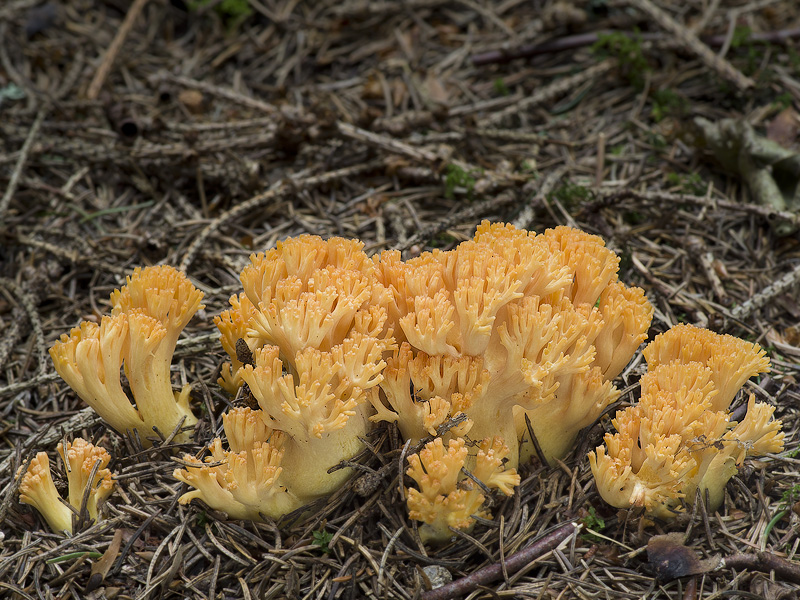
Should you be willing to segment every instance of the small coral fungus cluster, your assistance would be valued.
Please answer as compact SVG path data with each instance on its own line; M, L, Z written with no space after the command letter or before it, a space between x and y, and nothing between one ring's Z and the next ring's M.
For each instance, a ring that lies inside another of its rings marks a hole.
M189 385L173 393L170 373L171 361L181 331L200 308L203 294L195 288L183 274L168 266L136 268L125 285L111 294L112 315L101 317L100 324L87 320L57 341L49 351L57 372L84 401L118 432L137 436L144 446L150 446L154 440L171 437L176 442L187 442L197 419L189 408ZM72 516L85 509L91 521L99 519L98 507L113 491L113 479L107 467L111 458L106 450L77 438L72 443L66 442L57 448L66 467L69 484L69 504L64 504L60 499L52 478L47 454L41 451L34 457L20 482L20 500L40 510L52 530L72 533ZM123 388L121 370L125 374L135 406Z
M84 512L92 522L99 518L98 507L113 491L114 483L110 471L106 468L111 458L107 451L77 437L72 443L66 442L58 446L58 451L65 466L68 484L68 503L62 500L56 488L50 467L48 456L45 452L39 452L31 461L26 472L22 477L19 488L21 502L35 507L44 517L51 529L55 532L73 533L73 517L80 518Z
M646 337L654 310L641 291L617 281L618 257L597 237L565 226L534 234L506 225L483 222L474 237L449 251L435 250L404 262L396 250L368 257L360 241L302 236L284 241L271 251L253 256L241 275L243 290L215 320L230 361L222 367L219 383L232 395L245 395L249 408L232 408L223 418L225 437L214 439L204 460L187 454L173 475L193 488L179 499L184 504L196 498L236 519L278 518L338 489L352 473L341 466L364 449L366 433L379 421L395 423L409 444L407 506L424 539L442 541L488 514L486 496L496 490L510 496L520 481L515 468L535 454L545 461L566 457L581 429L593 423L620 394L612 384ZM641 506L657 516L670 516L699 491L718 505L723 486L746 454L778 451L782 444L779 422L771 421L772 409L751 400L746 418L733 426L726 412L737 391L749 377L768 369L763 353L751 343L679 326L656 338L644 352L650 371L643 377L641 402L617 414L614 434L589 458L602 496L617 507ZM203 295L171 267L139 268L111 298L112 314L95 323L84 323L55 344L50 353L61 376L117 431L137 434L147 445L159 436L185 442L196 419L188 408L189 391L172 392L169 366L179 333L198 309ZM33 480L49 480L46 456L39 455L23 481L23 500L39 506ZM62 505L56 518L47 517L54 529L68 529L70 510ZM134 406L119 381L122 367L130 385ZM111 489L104 483L91 483L100 499Z
M191 429L198 420L189 409L189 387L185 386L180 392L173 393L170 374L171 359L181 331L201 307L202 295L183 274L168 265L135 270L126 285L111 294L112 315L102 317L100 324L86 320L54 344L50 351L57 372L83 400L117 431L136 433L146 445L158 434L166 438L180 426ZM135 402L134 407L123 389L120 378L120 368L123 367ZM177 431L174 440L186 441L190 436L184 431Z
M176 471L174 475L197 489L182 496L182 503L198 497L213 507L233 515L254 519L260 515L278 517L340 487L350 475L350 469L328 470L359 452L371 423L369 418L383 377L384 357L396 347L388 321L389 292L378 280L374 263L362 252L363 243L337 238L325 241L317 237L305 236L285 241L267 253L255 255L240 276L245 292L231 299L231 307L215 320L232 364L223 366L221 385L233 393L245 382L260 409L235 409L223 421L229 449L225 451L219 438L211 444L212 454L204 464L187 455L187 468ZM242 358L253 359L245 365Z
M649 370L641 379L641 397L638 404L617 413L613 423L618 432L604 436L607 449L602 446L588 456L602 498L620 508L643 507L647 513L663 518L674 516L681 508L681 499L693 504L698 495L707 500L709 509L714 510L722 504L726 482L734 475L745 456L779 452L783 449L783 435L780 431L781 422L772 420L774 406L756 402L750 395L746 414L740 422L730 422L729 407L739 389L750 377L769 370L769 360L758 346L739 339L686 325L679 325L656 337L643 351Z

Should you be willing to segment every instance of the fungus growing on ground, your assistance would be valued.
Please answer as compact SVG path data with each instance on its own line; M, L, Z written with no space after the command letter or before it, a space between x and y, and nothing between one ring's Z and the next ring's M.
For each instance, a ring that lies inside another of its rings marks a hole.
M371 396L377 394L385 363L382 357L395 347L391 329L386 326L388 294L374 276L374 264L363 252L361 242L336 238L325 241L315 236L303 236L280 243L276 249L251 257L251 262L240 275L245 293L231 298L231 308L216 320L231 366L223 369L223 385L232 392L245 382L259 406L247 419L260 421L270 433L256 450L235 450L226 425L231 452L223 451L219 438L211 444L212 461L224 463L212 470L221 487L215 488L206 467L187 456L185 469L176 471L177 477L199 489L182 496L183 503L198 497L215 509L257 520L261 515L275 517L338 489L352 473L349 468L327 471L354 456L364 448L363 438L371 427ZM242 496L242 488L230 487L246 473L269 480L269 488L281 491L275 494ZM245 365L239 358L235 344L246 343L254 361ZM231 503L225 491L229 490L238 503Z
M580 429L592 423L619 394L609 382L626 365L645 336L653 311L640 289L630 289L615 280L619 259L597 237L563 226L538 235L508 225L483 223L479 226L474 240L465 242L448 252L436 250L402 264L394 252L382 253L378 273L384 285L393 292L389 313L397 316L396 328L406 340L389 361L382 387L384 403L377 406L376 419L396 421L403 435L415 442L450 417L462 412L470 419L469 437L476 440L500 436L509 447L508 466L513 467L533 454L533 446L527 438L526 413L546 459L561 458L569 451Z
M698 492L708 500L708 509L714 511L723 503L725 486L746 456L780 452L784 446L781 422L772 419L774 407L757 401L750 395L746 416L739 422L730 422L729 407L740 387L751 377L769 370L769 362L760 346L739 339L686 325L679 325L655 338L644 351L650 371L641 378L641 398L637 404L618 412L612 422L617 432L605 435L605 444L589 454L590 463L601 497L618 508L643 507L646 512L660 518L670 518L682 510L681 502L694 503Z
M185 505L197 497L213 508L225 512L230 518L254 520L260 520L264 517L277 518L302 506L303 502L290 492L279 481L283 469L281 465L284 454L284 435L269 428L257 412L247 408L235 408L223 415L223 424L230 450L223 449L221 439L215 439L210 446L211 455L202 462L190 455L184 455L185 468L174 470L174 477L195 488L181 496L180 502Z
M467 435L474 441L499 438L507 445L502 461L511 470L531 457L534 447L528 435L528 421L546 460L565 457L581 429L591 424L619 394L610 381L622 370L645 337L653 312L642 291L616 282L619 258L597 237L563 226L538 235L508 225L481 223L474 238L449 251L433 250L403 264L395 251L384 252L379 259L378 277L393 294L389 309L400 345L388 361L373 419L396 422L403 436L414 442L434 433L451 418L463 414L468 419L444 435L443 445ZM452 532L440 522L426 533L429 539L446 540ZM414 514L432 516L418 508L420 494L409 491L409 507ZM476 469L477 451L472 448L463 459L466 470ZM450 510L449 524L469 522ZM455 480L468 481L462 472Z
M618 259L598 237L564 227L536 235L507 225L482 223L475 237L450 251L434 251L405 262L395 250L369 259L358 241L302 236L279 243L277 248L251 257L251 263L240 273L244 292L231 298L231 307L215 320L230 362L223 366L220 383L233 395L244 383L260 408L250 415L262 421L274 437L258 442L270 446L269 485L301 504L336 490L349 477L350 469L328 470L358 454L372 422L395 421L404 437L415 443L434 434L453 417L465 416L444 434L444 438L418 455L419 468L408 471L424 488L409 492L409 506L425 523L430 540L451 535L450 526L470 526L470 514L481 514L486 491L497 486L508 495L516 484L521 438L527 437L526 412L546 459L564 457L581 429L590 424L619 394L609 381L625 366L644 337L653 312L643 293L617 282ZM184 502L197 498L232 515L269 516L295 503L237 496L233 472L234 450L224 451L221 439L212 442L210 463L189 458L176 476L198 489L183 496ZM442 498L469 498L469 506L447 499L447 514L433 516L425 501L434 507L443 488L430 478L420 479L425 463L455 462L460 461ZM462 467L484 483L465 495L470 483ZM525 440L521 455L527 461L533 445ZM239 460L255 463L253 450Z
M32 460L20 483L19 490L21 502L32 506L37 509L54 532L71 534L73 530L73 516L78 515L83 508L90 519L95 522L99 517L98 508L113 491L114 484L110 471L106 468L111 458L107 451L80 438L76 438L72 443L65 441L65 447L59 444L58 451L66 468L68 484L68 505L61 500L53 480L48 455L44 452L39 452Z
M168 266L136 268L126 285L111 294L112 316L103 316L99 325L86 321L56 342L49 351L57 372L79 396L119 433L136 431L146 446L154 435L154 428L166 438L179 426L190 428L198 421L189 408L190 388L187 384L180 392L173 392L170 375L171 360L180 333L201 306L203 294L192 285L185 275ZM123 367L135 401L135 407L123 389L120 380L120 367ZM177 442L187 441L190 435L180 430L173 439Z
M519 485L521 479L514 469L505 469L503 463L509 449L500 438L486 439L480 444L471 476L465 479L462 470L465 466L468 451L463 438L450 439L446 450L441 438L435 438L418 453L409 456L407 473L416 483L419 489L407 488L407 502L410 518L424 522L420 529L420 535L423 541L443 541L452 536L451 528L463 530L470 529L475 521L475 517L491 519L489 512L483 508L485 500L484 491L497 489L507 496L513 495L515 487Z

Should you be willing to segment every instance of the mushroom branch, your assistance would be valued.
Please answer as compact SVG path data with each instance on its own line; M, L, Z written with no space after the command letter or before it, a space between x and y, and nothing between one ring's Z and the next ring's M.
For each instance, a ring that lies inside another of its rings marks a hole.
M100 324L85 321L54 344L50 351L57 372L79 396L119 433L136 431L145 443L149 444L155 428L164 438L181 426L174 439L178 442L188 441L190 435L182 429L189 429L198 421L189 408L190 388L187 384L180 392L173 392L170 375L171 361L179 335L202 304L203 293L196 289L183 274L168 266L137 268L127 279L127 284L111 294L112 316L102 316ZM135 403L135 407L123 389L120 380L120 368L125 371Z
M723 503L725 486L746 456L780 452L783 448L784 434L780 431L781 422L772 418L775 407L756 402L753 395L749 396L747 413L739 423L730 421L729 407L740 388L749 378L769 370L769 361L760 347L740 339L687 325L678 325L655 338L643 351L650 371L641 378L641 396L638 404L618 412L612 422L617 432L605 435L605 444L589 454L590 463L601 497L618 508L643 507L646 512L659 518L671 518L683 509L682 502L693 504L698 493L709 501L709 510L716 510Z
M240 273L244 292L230 299L231 307L215 320L231 362L222 371L221 384L232 393L245 383L259 408L235 419L259 430L255 446L234 441L228 418L225 429L230 451L222 450L222 439L212 441L210 462L214 467L186 456L186 469L175 471L176 477L198 489L183 496L184 503L198 497L210 506L234 516L253 519L280 516L340 487L351 476L351 469L330 470L342 461L350 460L365 447L362 440L371 426L372 401L383 378L384 356L396 348L387 315L388 293L375 276L375 264L363 251L362 242L337 238L326 240L308 235L280 242L275 249L251 257L251 263ZM256 474L275 492L247 492L267 485L244 477ZM241 354L248 354L250 360L243 361Z
M424 522L420 529L420 536L423 541L446 541L452 534L451 529L470 529L474 524L476 516L480 518L491 518L490 513L482 508L485 501L484 491L496 489L508 496L513 495L515 487L519 485L521 479L514 469L507 469L502 465L509 449L498 437L484 440L479 447L476 458L476 465L468 480L461 477L468 453L464 439L451 439L446 450L441 438L437 438L427 444L419 453L410 455L407 475L415 481L419 489L407 488L407 502L410 518Z
M546 458L565 457L580 429L592 423L619 394L610 382L625 366L645 337L653 312L642 291L617 282L618 257L596 236L562 226L537 235L508 225L483 223L479 226L475 238L447 252L435 250L403 263L394 251L381 254L378 276L392 294L388 314L394 315L398 339L402 343L387 364L382 390L383 405L376 405L375 420L396 421L403 435L415 441L429 434L449 418L463 412L470 421L448 435L451 439L468 433L472 440L500 437L508 447L508 466L513 467L533 454L533 445L527 437L526 413Z
M110 471L106 468L111 459L107 451L80 438L76 438L73 442L66 442L58 447L58 451L65 466L68 483L68 502L62 500L53 481L48 455L44 452L39 452L31 461L21 481L19 489L20 501L37 509L54 532L71 534L73 530L73 517L81 515L84 510L90 520L95 521L99 519L99 506L112 494L114 483Z
M185 468L175 470L173 474L179 480L195 488L181 496L179 500L180 504L187 504L198 497L211 507L226 512L230 518L253 520L261 520L265 517L277 518L302 506L303 502L280 482L283 471L282 463L285 451L284 447L285 435L268 427L257 412L248 408L235 408L223 415L223 425L229 447L226 451L219 437L210 444L211 455L202 461L190 455L184 456Z

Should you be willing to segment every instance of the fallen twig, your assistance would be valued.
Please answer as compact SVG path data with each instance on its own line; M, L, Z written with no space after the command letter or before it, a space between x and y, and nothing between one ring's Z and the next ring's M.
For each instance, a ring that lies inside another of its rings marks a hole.
M656 42L670 40L664 33L636 33L628 31L614 30L605 30L600 32L576 34L553 39L537 44L527 44L515 48L492 50L473 55L470 59L473 65L478 66L493 64L503 64L519 59L560 52L593 45L604 35L621 34L647 42ZM800 27L759 33L754 32L748 37L749 41L756 43L777 43L800 37ZM699 38L702 43L712 47L720 47L725 43L726 35L717 35L713 36L703 36Z
M506 573L514 573L536 559L553 550L578 532L582 527L580 523L570 522L557 527L526 548L506 558L505 563L496 563L477 570L470 575L438 588L422 593L421 600L446 600L468 594L478 587L502 577L504 569Z
M499 112L494 113L481 121L481 125L496 124L501 122L508 117L538 104L544 103L573 89L581 84L605 73L614 67L615 61L611 59L607 59L573 75L558 79L529 96Z
M655 21L658 25L672 34L694 53L710 68L716 71L724 78L735 84L741 91L755 86L753 79L744 75L729 62L716 54L696 36L694 32L684 25L679 23L649 0L637 0L629 2L630 6L643 12Z
M769 221L778 220L786 221L788 224L800 226L800 215L789 211L780 211L768 206L749 203L740 203L687 194L677 194L660 191L648 191L642 192L630 189L601 189L595 191L607 201L618 198L633 198L653 202L668 202L678 204L690 204L711 209L722 209L759 215Z
M776 281L765 287L739 306L733 308L730 313L731 318L741 321L749 316L755 311L763 307L771 300L787 291L794 286L800 283L800 263L789 272Z
M131 6L124 20L111 43L102 61L91 82L87 91L87 100L95 100L98 96L100 91L126 38L130 32L137 18L142 11L148 0L135 0Z
M0 367L4 366L7 359L11 352L18 343L28 326L33 329L34 339L38 362L37 375L44 374L48 363L43 330L38 308L46 288L46 277L41 270L34 273L32 278L27 281L26 289L18 285L14 281L4 278L0 278L0 287L6 288L17 297L20 306L12 312L12 322L6 335L0 345Z
M274 105L242 94L232 89L193 79L188 77L166 73L162 73L158 78L165 81L170 81L189 88L196 89L227 100L246 107L254 109L269 115L276 115L280 110Z
M50 106L46 105L39 110L36 118L29 131L20 153L19 157L12 173L11 178L0 202L0 228L2 225L2 220L5 213L15 192L34 140L38 134L40 128Z
M434 153L424 148L417 148L397 139L377 133L371 132L347 123L341 122L337 122L336 127L341 134L349 138L394 154L399 154L415 161L427 164L431 166L437 163L442 159Z
M800 584L800 564L788 561L773 554L768 552L758 552L751 554L738 554L722 559L719 568L726 568L739 570L758 571L766 573L774 572L777 577L786 581Z

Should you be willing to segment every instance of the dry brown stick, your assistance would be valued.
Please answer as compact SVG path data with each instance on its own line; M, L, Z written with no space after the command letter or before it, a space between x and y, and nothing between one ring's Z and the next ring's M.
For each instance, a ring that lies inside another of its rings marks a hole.
M768 552L758 552L753 554L738 554L724 558L721 562L719 569L726 568L739 570L758 571L766 573L774 572L777 577L783 580L800 584L800 564L794 563L774 555Z
M579 523L571 522L559 526L522 550L506 558L504 564L496 563L480 569L468 576L422 594L421 600L447 600L468 594L480 586L502 577L504 568L507 573L514 573L548 552L553 550L578 532L582 527Z
M12 323L0 346L0 368L2 368L11 352L17 344L28 324L33 331L35 345L38 355L38 363L37 374L43 374L47 366L47 350L45 344L41 321L37 307L44 293L46 284L43 273L40 271L35 273L34 278L27 280L27 289L23 289L13 281L5 278L0 278L0 286L4 287L11 291L17 298L21 308L15 308L12 312Z
M96 72L88 88L87 95L87 100L95 100L98 96L109 74L119 52L134 24L136 19L142 11L148 0L135 0L131 6L124 20L107 50L102 62Z
M19 157L12 173L11 178L0 202L0 229L3 229L3 221L4 215L16 190L23 170L35 138L49 109L49 105L44 105L39 111L20 152Z
M632 32L616 30L605 30L599 32L570 35L533 45L524 45L515 48L492 50L473 55L470 59L475 66L507 63L517 59L530 58L535 56L571 50L595 44L602 35L608 35L621 34L647 42L667 41L665 35L661 33L643 33L636 35ZM793 38L800 37L800 27L764 32L754 32L750 36L748 41L766 43L780 43ZM726 36L722 35L700 37L700 41L709 46L718 47L724 44Z
M478 66L507 63L520 58L528 58L539 55L553 53L582 47L596 43L601 35L606 32L599 33L586 33L567 36L532 45L526 45L515 48L495 50L491 50L473 55L470 59L473 65ZM643 34L642 39L648 39L647 34Z
M29 389L55 381L59 379L59 375L54 372L49 372L8 385L4 387L0 388L0 398L10 396Z
M376 160L351 166L305 178L292 179L284 180L275 187L244 202L232 208L207 225L194 239L184 256L179 267L182 272L186 271L210 236L224 224L248 213L267 203L292 194L350 176L355 175L382 167L384 164L383 160Z
M707 280L710 284L715 295L718 301L723 300L728 296L714 267L714 256L709 250L705 242L701 236L691 235L686 238L686 245L692 257L699 262Z
M405 242L394 247L396 249L404 252L413 246L427 241L438 233L458 223L473 220L477 217L488 212L492 209L516 201L515 194L510 190L506 190L495 197L472 205L467 209L452 215L440 221L425 228L408 238Z
M380 15L386 17L395 13L407 11L411 14L416 14L417 11L442 5L447 4L449 0L407 0L401 3L395 2L380 2L372 0L355 0L336 7L332 10L333 14L340 18L357 18L361 19L375 15Z
M471 0L459 0L459 3L469 8L482 16L483 18L492 23L501 30L505 32L511 39L516 41L518 37L516 32L491 10L482 6L478 3ZM537 19L538 26L538 30L542 29L541 21ZM493 3L489 3L488 6L491 7Z
M692 30L676 21L668 14L655 5L649 0L631 0L627 2L631 7L639 9L655 21L658 25L672 34L683 44L694 53L710 68L716 71L724 78L732 82L741 90L745 90L755 85L754 81L743 74L728 61L714 53L709 47L702 42Z
M766 305L771 300L787 291L800 283L800 263L789 272L776 281L762 289L740 305L733 308L730 312L731 318L741 321L751 315L752 313Z
M429 128L435 118L433 112L426 110L405 112L391 117L381 117L372 122L371 129L376 132L385 132L397 137L403 137L412 131L416 131Z
M74 264L85 264L98 271L105 271L120 275L126 274L126 270L121 266L90 256L80 250L74 249L69 249L24 235L17 235L16 238L19 243L44 250L52 254L57 257L64 259Z
M608 199L628 197L653 202L666 202L680 204L688 204L713 209L722 209L742 212L759 215L769 221L776 220L782 220L792 225L800 225L800 215L787 211L778 211L766 206L747 203L740 203L687 194L677 194L659 191L649 191L641 192L629 189L599 189L596 194Z
M273 115L279 112L279 109L273 105L241 94L233 90L193 79L188 77L164 73L159 77L163 80L168 80L183 86L203 91L207 93L259 111L268 114Z
M481 121L481 125L485 126L501 122L507 117L527 109L532 106L546 102L571 90L583 83L605 73L614 67L615 61L611 59L607 59L574 75L559 79L538 90L533 94L499 112L493 114Z
M427 163L431 166L441 160L436 154L425 149L415 147L394 138L362 129L353 125L341 121L336 123L336 127L341 134L347 137L377 148L396 154L401 154L415 161L420 162Z

